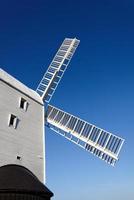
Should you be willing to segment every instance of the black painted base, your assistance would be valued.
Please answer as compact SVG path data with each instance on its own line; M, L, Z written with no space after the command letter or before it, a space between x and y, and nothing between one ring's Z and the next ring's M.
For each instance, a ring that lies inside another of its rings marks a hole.
M0 200L48 200L51 198L47 197L49 198L45 197L40 197L39 195L25 194L11 193L12 192L8 193L9 192L5 193L0 193Z
M42 183L39 180L33 173L26 168L18 165L8 165L0 167L0 200L50 200L53 195L53 193Z

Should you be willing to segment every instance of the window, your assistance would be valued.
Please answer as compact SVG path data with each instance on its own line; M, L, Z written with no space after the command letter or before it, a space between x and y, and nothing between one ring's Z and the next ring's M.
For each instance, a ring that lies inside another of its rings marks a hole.
M21 157L21 156L17 156L17 160L21 160L20 161L22 160Z
M20 99L20 103L19 107L25 111L26 111L28 106L28 102L23 98Z
M12 128L16 129L18 121L18 119L15 115L11 114L10 113L9 122L9 126L14 127Z

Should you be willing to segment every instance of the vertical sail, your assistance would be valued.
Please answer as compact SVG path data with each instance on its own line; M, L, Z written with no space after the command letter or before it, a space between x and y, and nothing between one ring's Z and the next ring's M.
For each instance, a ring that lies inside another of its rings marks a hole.
M42 79L36 90L37 92L42 98L46 103L48 103L53 95L63 75L69 64L75 51L78 46L80 41L75 38L74 39L66 38L63 42L56 54L47 70Z

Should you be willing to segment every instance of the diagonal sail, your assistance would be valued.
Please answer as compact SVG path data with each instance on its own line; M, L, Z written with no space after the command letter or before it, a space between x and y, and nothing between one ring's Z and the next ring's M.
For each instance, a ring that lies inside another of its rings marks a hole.
M89 152L95 155L101 159L114 166L115 163L118 159L119 154L121 149L124 142L124 139L121 138L115 135L93 125L81 119L61 110L53 106L49 105L48 104L48 109L46 115L46 126L55 131L61 135L75 143Z
M55 56L43 77L40 83L37 88L37 92L42 98L47 104L51 99L66 69L75 51L78 46L80 41L75 38L74 39L66 38L63 42Z

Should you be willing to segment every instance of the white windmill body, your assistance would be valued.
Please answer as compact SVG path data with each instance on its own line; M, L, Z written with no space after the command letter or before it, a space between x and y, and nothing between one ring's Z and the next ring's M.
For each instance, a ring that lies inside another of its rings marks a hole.
M24 166L31 170L42 182L45 176L45 149L44 124L48 127L84 149L110 164L114 165L118 158L122 146L125 140L113 134L95 126L81 119L48 104L56 89L75 51L78 46L80 41L75 38L74 39L66 38L63 42L43 77L36 91L36 92L30 89L6 73L2 70L0 70L0 145L0 165L12 164L16 164ZM44 103L45 105L46 112L44 112Z
M42 100L38 94L34 91L27 87L17 80L2 70L0 68L0 166L11 164L21 165L27 168L31 171L38 177L40 181L44 182L44 171L45 161L44 157L45 153L44 142L44 105Z

